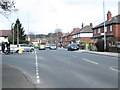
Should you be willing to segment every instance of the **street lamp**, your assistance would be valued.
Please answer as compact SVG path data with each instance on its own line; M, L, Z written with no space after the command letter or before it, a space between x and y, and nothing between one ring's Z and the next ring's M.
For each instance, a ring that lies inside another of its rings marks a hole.
M13 39L12 37L13 41L13 46L14 44L14 26L13 28L14 23L12 23L11 28L11 29L13 33Z
M17 26L17 46L19 43L19 34L18 23Z
M103 1L103 12L104 24L104 52L106 49L106 36L105 23L105 7L104 0Z
M58 29L58 25L56 23L56 30L57 38L56 36L57 40L56 39L57 42L56 43L58 44L58 34L59 30Z

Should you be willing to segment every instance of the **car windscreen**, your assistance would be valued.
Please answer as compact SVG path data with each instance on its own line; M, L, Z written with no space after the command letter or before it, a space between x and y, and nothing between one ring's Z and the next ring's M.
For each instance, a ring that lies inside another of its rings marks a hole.
M74 44L69 45L75 47L78 45Z
M19 45L22 47L28 47L30 46L23 44L25 45Z
M57 46L55 45L50 45L53 46Z

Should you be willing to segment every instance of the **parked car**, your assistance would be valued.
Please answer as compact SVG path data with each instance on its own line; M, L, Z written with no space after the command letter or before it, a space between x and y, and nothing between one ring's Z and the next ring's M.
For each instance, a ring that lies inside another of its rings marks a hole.
M67 47L68 51L77 50L79 50L79 46L78 48L77 44L69 44Z
M25 44L19 44L16 46L12 46L14 47L10 46L10 50L14 52L18 52L20 48L21 49L22 49L23 52L30 52L34 51L34 47L29 46L31 45Z
M13 53L18 52L18 48L17 45L10 45L10 52Z
M45 50L46 48L44 44L40 44L38 48L40 50Z
M50 49L55 50L57 49L57 45L55 44L51 44L50 47Z
M50 48L50 45L48 44L45 45L46 48Z

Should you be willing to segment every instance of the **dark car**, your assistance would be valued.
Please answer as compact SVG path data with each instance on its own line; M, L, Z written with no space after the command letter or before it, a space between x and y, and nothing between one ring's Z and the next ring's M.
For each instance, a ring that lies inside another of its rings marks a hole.
M77 50L79 50L79 46L78 48L77 44L69 44L67 47L68 51Z

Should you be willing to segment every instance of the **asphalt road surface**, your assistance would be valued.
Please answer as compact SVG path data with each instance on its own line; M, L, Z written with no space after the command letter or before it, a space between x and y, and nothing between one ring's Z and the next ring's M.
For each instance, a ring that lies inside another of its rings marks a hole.
M82 53L78 51L68 51L64 49L58 49L56 50L36 50L36 52L34 53L25 54L17 55L3 55L2 59L2 63L6 65L13 66L11 67L17 68L30 77L32 81L36 86L38 88L118 88L118 58L114 57L105 56L92 54L86 53Z

